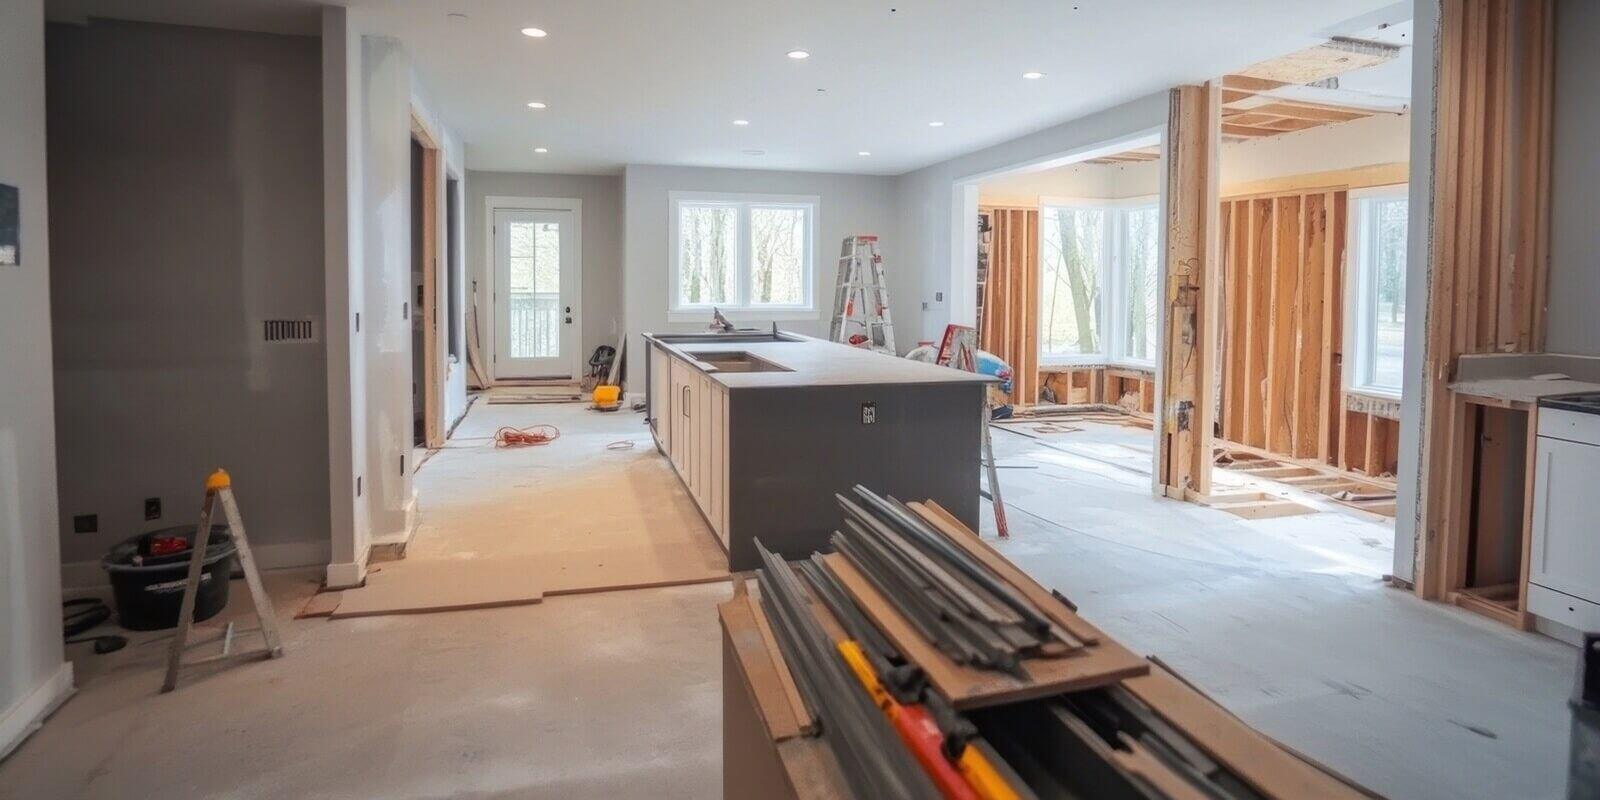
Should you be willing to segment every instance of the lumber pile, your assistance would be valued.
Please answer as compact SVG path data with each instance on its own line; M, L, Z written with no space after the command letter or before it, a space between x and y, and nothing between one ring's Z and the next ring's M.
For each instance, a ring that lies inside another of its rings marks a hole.
M771 650L746 648L746 673L768 685L769 706L761 709L779 753L809 753L807 763L828 763L840 786L812 795L869 798L1244 798L1361 797L1354 789L1270 742L1150 661L1137 657L1078 616L1066 599L1039 586L935 503L900 503L859 486L838 498L843 515L832 542L835 551L789 564L757 542L763 565L757 572L759 603L740 592L721 611L731 641L770 641ZM795 744L816 741L830 754L823 759Z

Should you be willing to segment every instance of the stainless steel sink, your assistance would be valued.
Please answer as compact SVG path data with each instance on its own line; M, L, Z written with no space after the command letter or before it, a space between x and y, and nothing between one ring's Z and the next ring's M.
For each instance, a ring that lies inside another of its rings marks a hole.
M745 351L686 351L686 355L696 360L711 366L721 372L790 372L791 370L759 357Z

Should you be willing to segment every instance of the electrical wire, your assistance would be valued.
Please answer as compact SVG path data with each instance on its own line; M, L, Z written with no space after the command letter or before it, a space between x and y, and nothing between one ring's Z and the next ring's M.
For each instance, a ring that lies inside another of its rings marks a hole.
M554 441L561 436L560 430L555 425L541 424L523 428L503 427L496 431L494 438L496 448L507 448L544 445Z

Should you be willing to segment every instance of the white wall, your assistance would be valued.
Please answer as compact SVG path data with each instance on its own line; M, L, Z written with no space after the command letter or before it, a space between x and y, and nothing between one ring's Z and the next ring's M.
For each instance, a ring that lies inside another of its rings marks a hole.
M901 262L916 265L920 272L915 301L928 306L915 317L900 317L902 336L909 336L919 323L922 339L935 339L952 318L952 309L965 308L968 317L975 304L975 282L966 280L955 267L951 252L960 246L953 225L959 208L954 181L1025 165L1044 165L1057 156L1165 125L1169 99L1165 90L1090 115L918 170L899 177Z
M1227 195L1230 186L1258 180L1409 161L1412 114L1380 114L1364 119L1329 125L1263 138L1225 143L1220 151L1222 192Z
M1594 313L1595 300L1600 297L1600 201L1595 192L1600 183L1600 161L1593 148L1600 139L1600 85L1594 80L1600 73L1600 4L1585 0L1559 0L1556 11L1555 57L1554 128L1546 347L1547 351L1600 356L1600 314Z
M137 533L193 522L206 474L220 466L233 473L258 559L264 567L321 565L330 558L326 354L319 343L266 344L262 320L320 318L323 312L323 252L320 46L316 38L97 20L88 25L48 26L49 143L53 249L52 304L56 365L61 547L69 587L104 583L98 561L113 543ZM98 514L98 533L75 534L73 516ZM143 499L161 498L162 517L146 520Z
M623 286L624 321L630 336L629 350L640 354L639 333L704 329L707 322L668 323L669 192L680 191L804 195L820 197L815 244L816 299L818 314L814 320L780 322L782 329L820 336L828 335L839 245L848 234L877 234L885 267L898 350L905 352L915 346L919 328L918 311L922 265L904 256L907 251L899 226L896 178L858 175L629 165L624 174L624 210L625 238ZM629 376L643 376L639 358L630 361ZM741 321L740 325L765 326L770 321Z
M496 344L489 328L491 322L492 258L487 231L486 197L535 197L577 199L582 202L581 237L581 316L580 349L584 363L598 345L617 345L623 312L622 288L623 219L622 176L575 175L471 171L468 175L466 236L469 291L473 282L477 283L477 316L486 365L493 360Z
M362 212L359 222L363 244L361 320L356 336L366 355L366 473L361 476L373 543L403 538L408 534L416 506L412 482L412 378L410 190L411 68L397 40L370 36L362 38Z
M40 0L14 0L0 5L0 98L4 98L7 119L0 126L0 182L20 189L20 267L0 266L0 389L0 759L10 752L43 716L71 692L71 664L64 662L61 632L58 536L49 288L50 247L48 242L43 8Z

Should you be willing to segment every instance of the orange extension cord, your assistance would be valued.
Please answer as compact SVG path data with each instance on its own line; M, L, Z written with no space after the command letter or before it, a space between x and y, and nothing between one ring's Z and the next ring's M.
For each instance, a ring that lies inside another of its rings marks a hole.
M555 425L542 424L520 429L512 427L502 427L494 434L495 447L519 447L541 445L547 444L557 439L561 435L559 430Z

